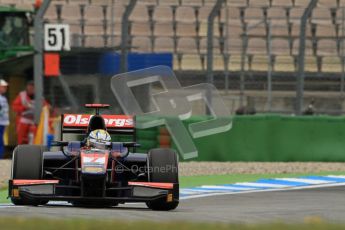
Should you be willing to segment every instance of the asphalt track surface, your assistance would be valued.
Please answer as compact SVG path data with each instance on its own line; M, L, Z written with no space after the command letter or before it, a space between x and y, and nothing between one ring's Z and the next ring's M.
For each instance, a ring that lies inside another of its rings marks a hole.
M174 221L179 220L197 222L215 222L252 223L278 221L291 222L302 222L309 218L320 218L334 222L345 222L345 186L316 188L297 190L273 191L250 193L221 195L183 200L175 211L163 212L151 211L141 204L128 204L110 208L79 208L66 205L58 204L36 207L12 206L0 205L0 216L40 217L61 218L101 218L127 220L143 220L166 221Z

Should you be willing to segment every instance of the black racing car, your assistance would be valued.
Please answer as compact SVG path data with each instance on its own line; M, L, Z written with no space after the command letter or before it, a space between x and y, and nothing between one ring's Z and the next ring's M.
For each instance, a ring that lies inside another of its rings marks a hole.
M51 144L59 147L60 151L48 151L46 146L30 145L19 145L14 149L12 163L12 176L9 182L9 195L14 205L44 205L51 201L66 201L79 206L114 206L128 202L145 202L150 209L157 210L171 210L177 208L179 200L178 159L174 150L160 148L152 149L147 153L136 153L136 138L135 117L124 115L99 115L99 109L109 107L109 105L99 104L89 104L85 107L96 109L96 114L62 114L61 119L61 141L56 141ZM132 138L132 142L113 142L90 144L87 138L94 130L103 130L113 136L128 135ZM66 133L84 135L81 141L63 141Z

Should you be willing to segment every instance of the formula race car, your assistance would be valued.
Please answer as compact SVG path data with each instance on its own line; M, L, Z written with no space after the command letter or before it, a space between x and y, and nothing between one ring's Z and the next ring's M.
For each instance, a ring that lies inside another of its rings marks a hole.
M152 149L146 153L136 153L136 148L140 146L136 142L135 116L121 115L100 115L99 110L110 106L103 104L87 104L86 107L95 109L97 114L62 114L61 119L61 141L54 141L51 146L58 146L59 151L48 151L46 146L30 145L19 145L14 149L12 163L12 176L9 182L9 195L14 205L44 205L51 201L65 201L77 206L95 206L99 207L112 206L128 202L145 202L148 208L155 210L171 210L177 208L179 201L178 162L177 154L173 150L160 148ZM131 136L132 142L111 142L111 135L118 137L122 135ZM79 135L79 141L63 141L66 133Z

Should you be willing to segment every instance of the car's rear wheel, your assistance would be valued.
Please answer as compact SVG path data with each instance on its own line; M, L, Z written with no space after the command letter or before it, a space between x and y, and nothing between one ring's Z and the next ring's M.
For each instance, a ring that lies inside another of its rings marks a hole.
M24 179L33 180L42 179L43 169L43 155L44 147L37 145L20 145L15 148L13 152L12 165L12 179ZM30 199L23 197L16 198L12 197L11 200L13 204L18 205L42 205L47 203L47 200Z
M149 151L147 159L148 163L148 176L149 182L173 183L178 183L178 160L175 151L168 149L153 149ZM174 209L178 206L179 202L177 201L167 202L166 199L161 199L156 201L146 202L146 204L150 209L155 210L165 210L165 211ZM164 170L158 170L162 168ZM179 197L174 197L177 198Z

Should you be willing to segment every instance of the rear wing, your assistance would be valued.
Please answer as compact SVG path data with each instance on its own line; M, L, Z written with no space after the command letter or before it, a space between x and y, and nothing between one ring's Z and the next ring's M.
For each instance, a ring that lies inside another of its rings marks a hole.
M131 135L136 136L135 121L135 116L125 115L107 115L103 114L105 115L101 115L104 119L107 129L110 134L120 134ZM86 134L89 122L93 114L61 114L61 140L63 140L63 134L69 133L82 134Z

